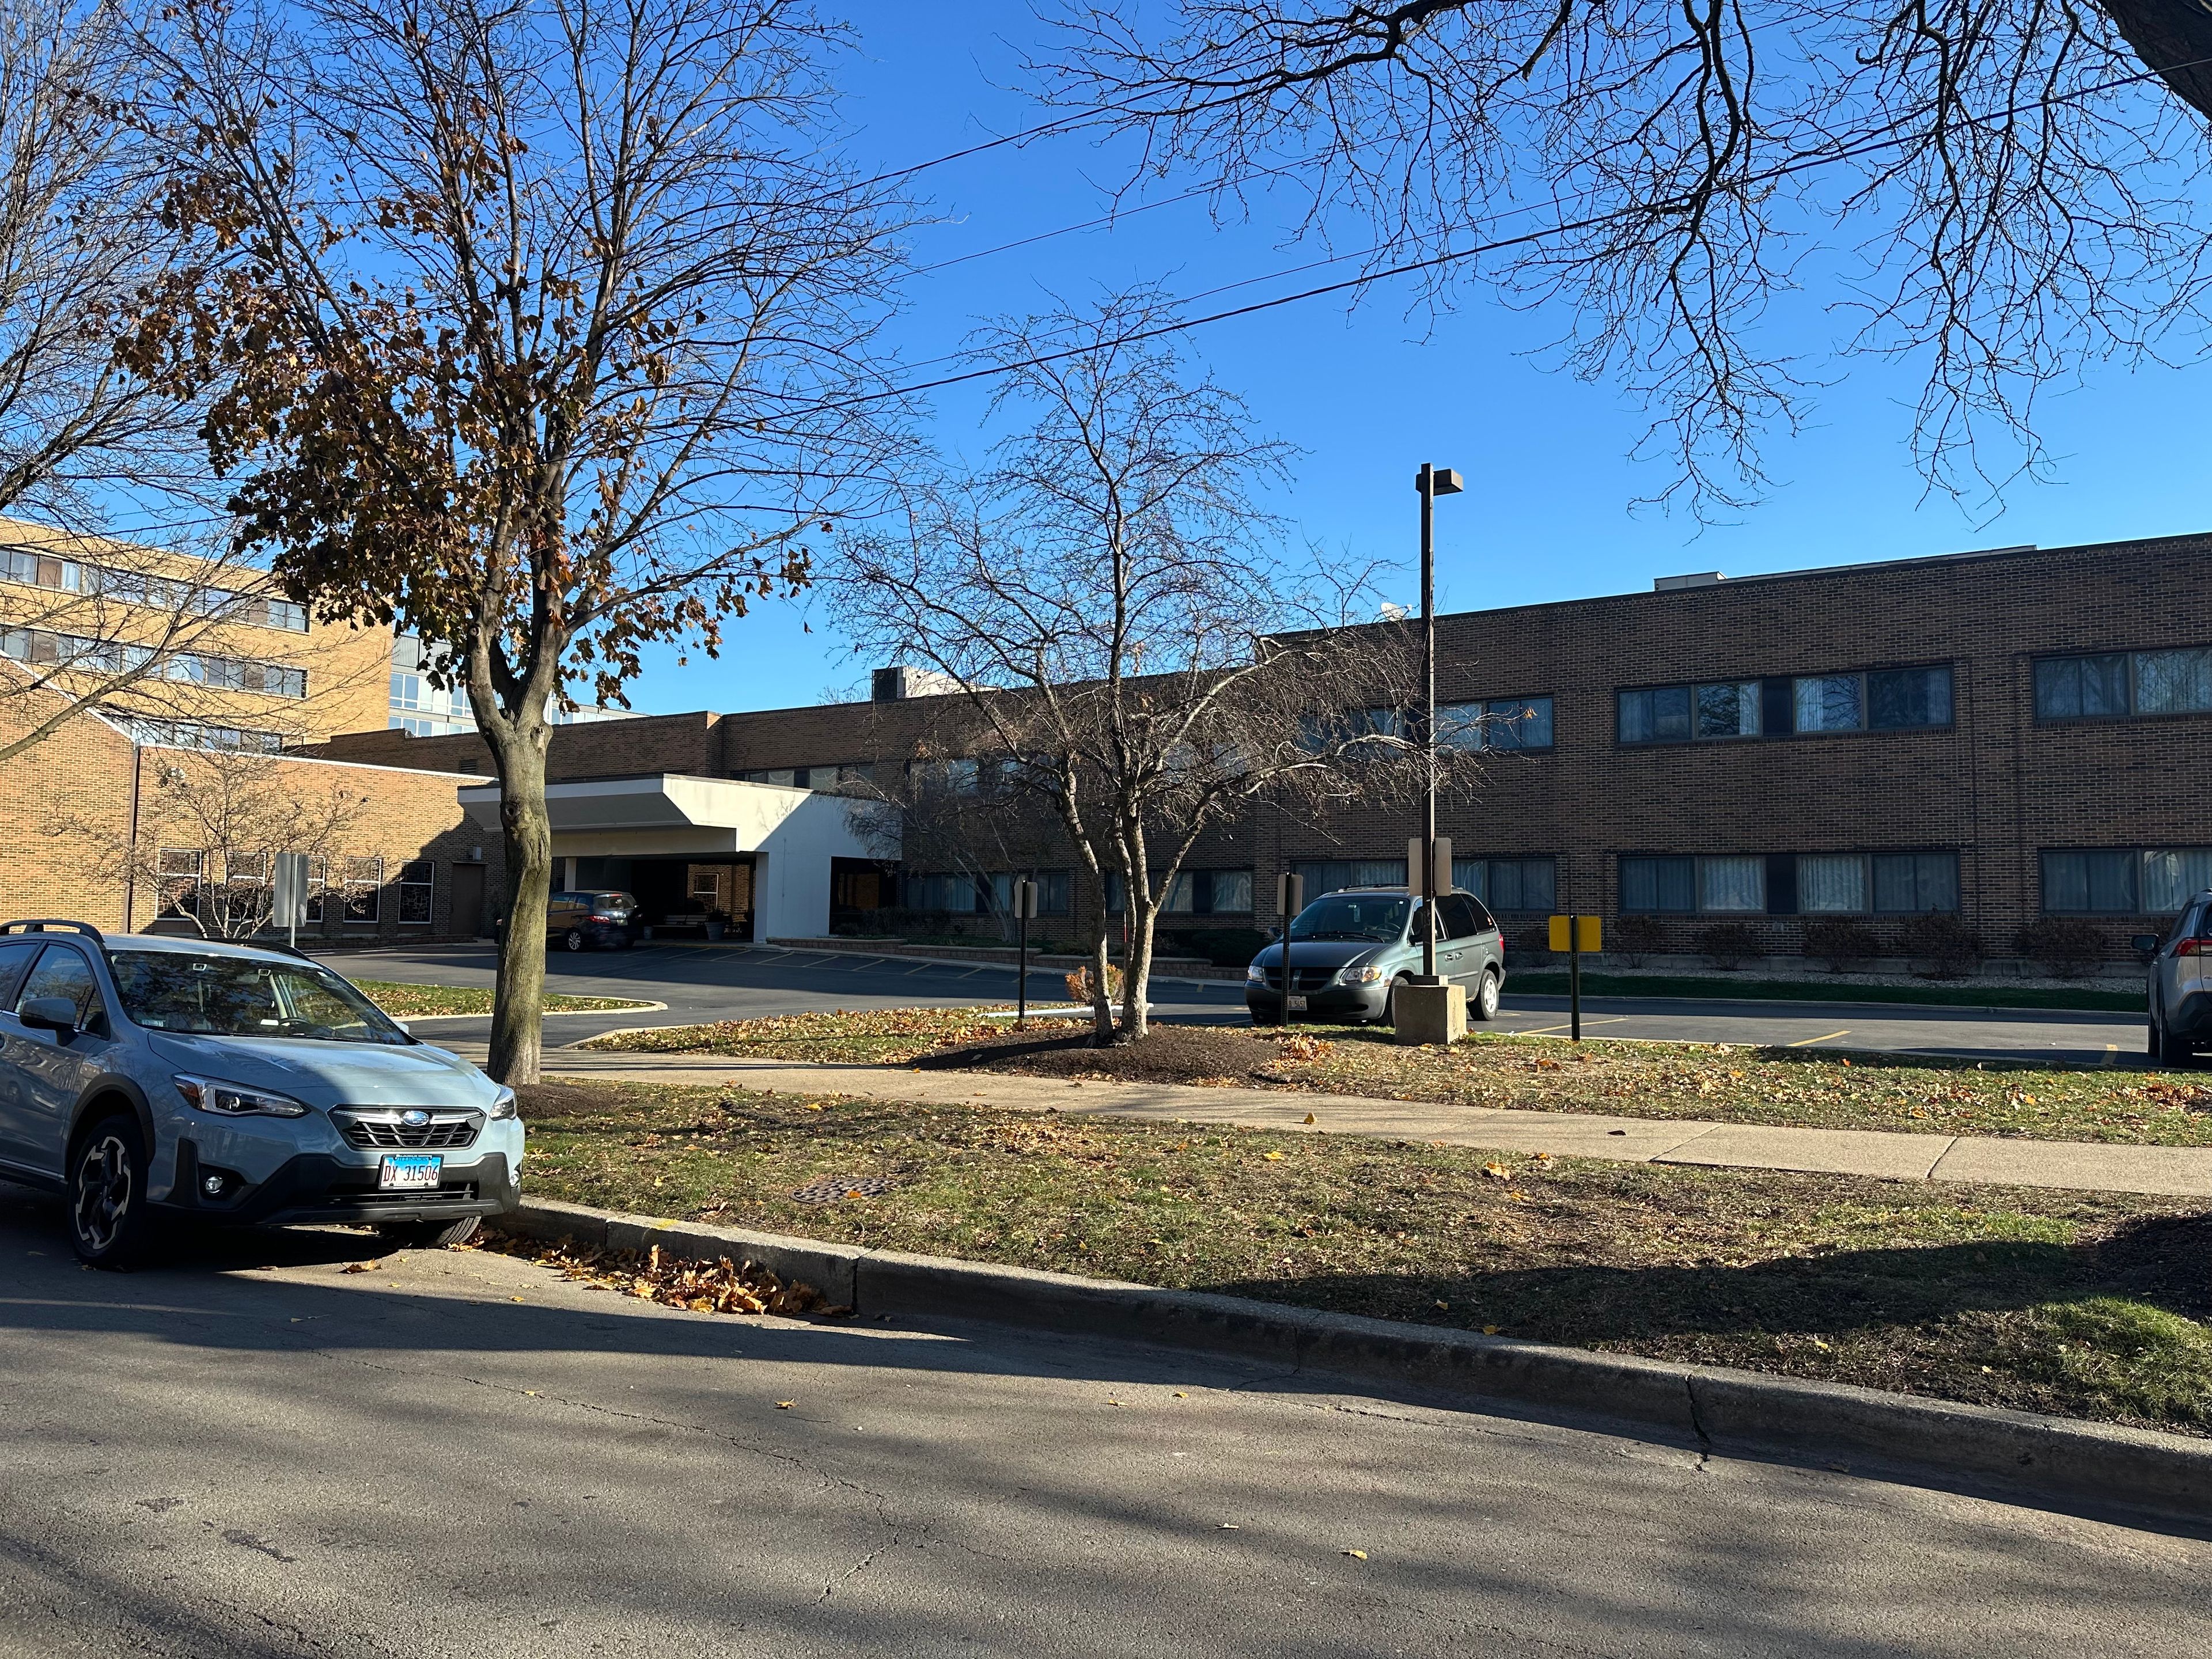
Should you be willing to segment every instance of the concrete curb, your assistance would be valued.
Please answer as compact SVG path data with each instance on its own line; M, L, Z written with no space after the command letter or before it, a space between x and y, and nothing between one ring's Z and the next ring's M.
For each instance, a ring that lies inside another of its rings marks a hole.
M750 1261L787 1279L805 1280L860 1314L967 1319L1180 1347L1516 1405L1538 1414L1585 1413L1669 1433L1721 1454L1778 1455L1794 1462L1844 1454L1959 1476L1989 1477L2046 1498L2212 1521L2212 1441L1723 1368L1698 1366L1261 1303L1243 1298L853 1247L532 1199L492 1225L522 1237L644 1251L654 1244L681 1256Z

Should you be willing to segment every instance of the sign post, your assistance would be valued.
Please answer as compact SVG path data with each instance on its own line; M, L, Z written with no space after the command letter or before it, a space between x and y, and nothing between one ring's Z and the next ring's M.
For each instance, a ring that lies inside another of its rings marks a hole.
M1037 914L1037 885L1034 880L1024 877L1015 881L1013 893L1014 908L1018 922L1018 1010L1016 1029L1024 1030L1026 1026L1026 996L1028 969L1030 920Z
M1409 838L1407 864L1410 890L1420 899L1423 915L1421 939L1424 951L1422 984L1443 983L1437 973L1435 961L1438 915L1437 901L1452 890L1453 843L1449 836L1434 836Z
M1280 967L1282 996L1279 1023L1286 1031L1290 1022L1294 981L1291 965L1291 922L1303 908L1304 878L1300 874L1284 871L1278 878L1278 902L1282 919Z
M272 924L287 928L289 946L296 951L296 928L305 919L308 896L309 861L307 854L289 852L276 854L272 899Z
M1571 1040L1577 1042L1581 1039L1580 960L1583 951L1601 951L1601 921L1598 916L1553 915L1549 918L1549 947L1553 952L1568 954L1570 969Z

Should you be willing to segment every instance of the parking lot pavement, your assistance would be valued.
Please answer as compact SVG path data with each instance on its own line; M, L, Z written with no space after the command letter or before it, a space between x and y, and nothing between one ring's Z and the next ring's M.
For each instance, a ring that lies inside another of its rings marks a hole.
M688 1024L842 1008L1012 1003L1017 971L1009 964L944 965L926 961L740 945L720 946L659 945L549 958L549 990L666 1002L665 1012L552 1015L544 1022L549 1045L568 1044L621 1027ZM2025 1059L2092 1065L2145 1063L2142 1018L2115 1013L1586 998L1583 1026L1586 1036L1923 1052L1978 1059ZM349 976L459 985L493 983L495 958L488 946L405 951L322 952L320 958ZM1156 1018L1243 1021L1246 1018L1240 983L1157 981L1154 989ZM1565 1035L1568 1025L1566 998L1509 993L1497 1029L1533 1034ZM489 1019L462 1018L423 1023L423 1036L472 1049L489 1040ZM1032 1002L1064 1002L1063 973L1030 970Z
M1736 1461L1638 1436L1491 1415L1208 1358L975 1324L824 1325L690 1314L574 1285L515 1259L468 1252L410 1253L350 1275L362 1237L325 1231L181 1238L158 1267L125 1276L77 1269L52 1201L0 1183L0 1653L48 1659L281 1659L463 1656L2197 1656L2212 1650L2212 1543L1831 1469Z

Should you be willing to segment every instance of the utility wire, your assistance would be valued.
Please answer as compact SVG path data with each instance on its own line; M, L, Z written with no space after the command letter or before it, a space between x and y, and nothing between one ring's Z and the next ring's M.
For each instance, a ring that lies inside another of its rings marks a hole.
M824 401L813 406L816 410L830 410L948 387L1216 324L1475 258L1598 227L1621 219L1669 210L1690 204L1695 198L1685 195L1648 205L1629 206L1455 249L1268 299L1076 345L937 378ZM1721 185L1714 194L1729 194L1911 142L1908 135L1894 135L1850 141L1821 154L1803 156ZM1987 125L2036 110L2069 103L2212 63L2212 56L2142 71L2072 91L2021 102L1960 124L1970 126ZM1201 291L1175 302L1184 306L1212 295L1362 256L1354 253L1333 257Z

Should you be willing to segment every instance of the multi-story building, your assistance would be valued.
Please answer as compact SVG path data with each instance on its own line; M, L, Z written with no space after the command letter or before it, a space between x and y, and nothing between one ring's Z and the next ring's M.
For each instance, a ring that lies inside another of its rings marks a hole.
M2054 915L2092 923L2111 951L2212 880L2212 842L2188 787L2212 758L2212 535L2055 549L2012 549L1731 580L1715 574L1659 579L1650 592L1457 614L1439 619L1440 732L1486 748L1485 787L1443 811L1460 876L1513 927L1560 908L1651 919L1662 949L1690 951L1706 927L1740 923L1765 950L1794 952L1809 921L1855 917L1891 940L1914 915L1953 914L2002 957L2026 925ZM680 775L818 793L854 793L917 755L944 702L890 674L871 702L733 714L687 714L556 733L550 775L605 816L619 780ZM1310 821L1262 807L1209 839L1170 896L1168 926L1196 938L1267 926L1277 871L1303 870L1310 891L1353 881L1401 881L1411 813L1366 812ZM830 883L846 926L889 927L925 911L931 927L988 914L1013 873L978 855L928 867L909 857L898 881L848 849ZM664 893L668 913L688 908L714 867L746 867L752 855L726 849L704 864L650 831L600 826L570 876ZM489 771L477 738L344 736L321 751L349 758ZM1107 897L1074 878L1066 854L1039 847L1023 858L1071 923Z
M436 649L414 635L398 635L392 638L390 659L388 728L422 737L473 732L477 726L465 690L438 685L435 677ZM635 718L630 711L589 706L568 709L556 705L551 712L555 725L581 724Z
M217 809L244 799L307 802L323 826L312 933L363 939L477 933L498 890L498 845L462 812L454 791L466 779L416 768L360 767L300 756L299 748L386 720L391 641L386 630L317 624L251 568L211 566L162 552L0 520L0 750L32 740L0 764L0 841L10 852L0 872L0 912L76 917L106 928L165 925L188 928L210 888L268 881L266 837Z

